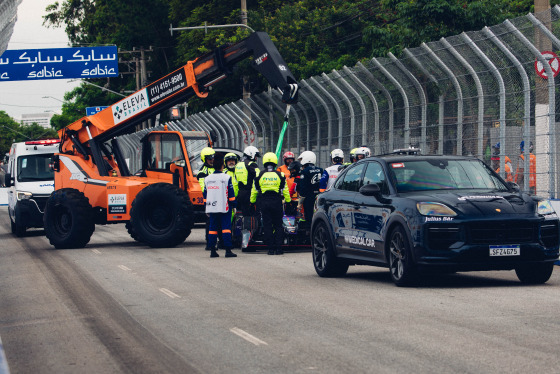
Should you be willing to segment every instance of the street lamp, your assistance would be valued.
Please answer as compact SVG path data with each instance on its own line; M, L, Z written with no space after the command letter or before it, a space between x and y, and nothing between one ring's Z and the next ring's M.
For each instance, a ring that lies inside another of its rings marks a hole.
M99 88L103 91L107 91L120 96L125 97L127 96L112 90L105 87L94 84L85 80L81 80L81 82L86 84L94 86ZM79 81L79 79L75 79L68 81L68 83L72 82Z
M63 103L65 102L61 100L51 96L45 96L41 97L45 99L47 98L50 98L58 101L62 103Z

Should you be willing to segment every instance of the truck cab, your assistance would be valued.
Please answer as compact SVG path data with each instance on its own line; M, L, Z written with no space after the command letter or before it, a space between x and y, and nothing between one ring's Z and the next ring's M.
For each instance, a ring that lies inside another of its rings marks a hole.
M51 167L53 154L58 152L59 139L46 139L16 143L12 144L9 154L8 169L5 178L8 189L8 208L11 224L12 233L18 236L23 236L28 228L38 228L43 227L43 215L46 202L54 188L54 172Z

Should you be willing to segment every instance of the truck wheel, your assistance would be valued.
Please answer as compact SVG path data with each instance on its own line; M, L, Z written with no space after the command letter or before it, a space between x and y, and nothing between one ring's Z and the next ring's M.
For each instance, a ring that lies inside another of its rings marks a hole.
M189 200L187 193L172 184L166 183L156 183L145 188L139 193L132 203L130 223L138 237L138 241L145 243L152 247L174 247L183 242L190 234L194 222L192 206Z
M93 216L93 211L88 199L83 193L77 190L69 188L65 188L53 192L47 201L44 216L44 225L46 236L51 244L57 249L78 248L82 248L88 243L95 228Z
M131 221L127 222L126 222L125 226L127 231L131 237L133 239L136 241L140 241L138 235L134 229L134 228L130 222Z
M12 222L12 233L16 235L18 237L22 237L25 235L26 231L26 227L24 223L23 224L24 220L22 216L21 210L18 205L16 205L14 213L14 220L16 220Z

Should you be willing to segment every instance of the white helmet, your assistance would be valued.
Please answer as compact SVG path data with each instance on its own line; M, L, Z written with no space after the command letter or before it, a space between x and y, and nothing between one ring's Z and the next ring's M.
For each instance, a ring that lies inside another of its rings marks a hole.
M342 152L342 149L340 149L336 148L338 149L333 149L331 153L331 160L334 162L340 162L344 161L344 152Z
M331 151L331 158L340 157L340 158L344 158L344 152L340 149L333 149L335 150Z
M310 151L303 151L298 158L298 159L303 167L304 166L308 164L315 164L316 162L316 156L314 152Z
M357 156L362 155L363 155L363 158L368 158L371 153L371 151L366 147L359 147L355 152L355 156L357 159Z
M256 157L260 157L260 153L258 149L254 146L247 146L244 151L244 155L245 155L252 161L254 161Z

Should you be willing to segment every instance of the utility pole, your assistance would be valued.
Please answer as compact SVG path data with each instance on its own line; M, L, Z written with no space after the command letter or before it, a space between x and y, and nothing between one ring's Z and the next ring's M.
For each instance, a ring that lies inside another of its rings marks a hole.
M125 72L121 72L120 75L134 74L136 82L136 91L137 91L146 86L148 82L148 73L146 65L146 52L153 52L151 45L148 50L143 48L145 47L140 47L140 50L135 47L130 51L123 51L119 50L118 54L128 54L132 55L132 61L128 60L128 61L119 58L119 63L126 63L130 67L129 63L133 62L135 67L133 71ZM145 129L149 127L147 120L137 127L137 130Z
M243 101L248 105L244 107L243 110L246 116L246 118L251 118L251 114L248 108L250 104L249 100L251 95L250 92L250 81L248 76L243 76L242 79L243 97ZM248 26L248 20L246 0L241 0L241 24ZM253 144L250 144L252 138L251 134L247 134L245 141L248 146ZM251 124L247 123L248 128L252 128ZM244 121L248 122L248 119Z

